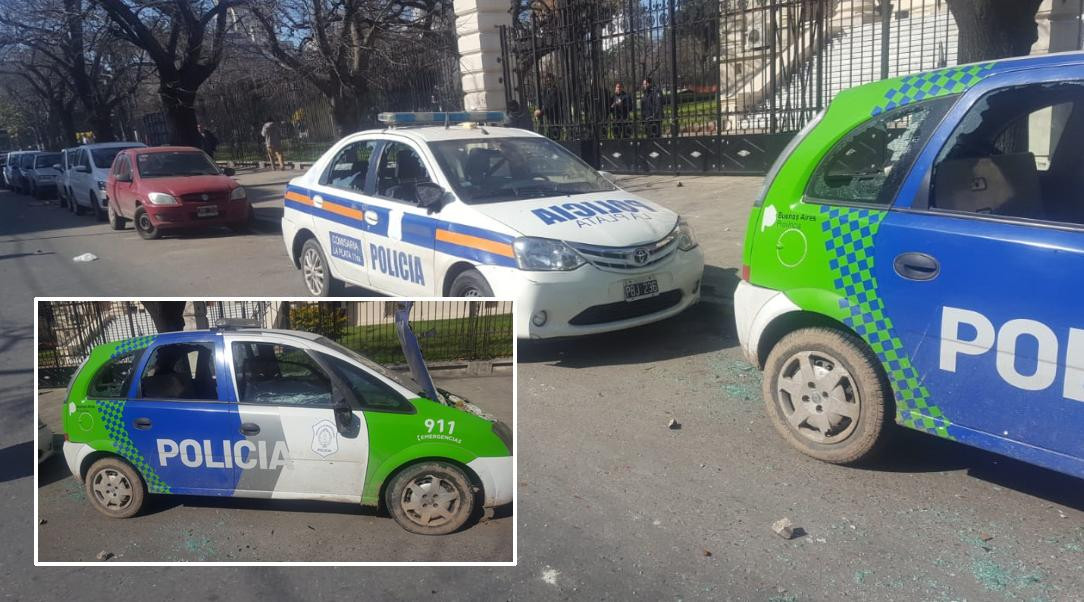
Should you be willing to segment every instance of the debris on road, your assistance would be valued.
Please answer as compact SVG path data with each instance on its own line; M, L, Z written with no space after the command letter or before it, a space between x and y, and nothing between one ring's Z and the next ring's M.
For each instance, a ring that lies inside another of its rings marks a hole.
M710 551L706 549L702 549L702 553L704 557L712 557L713 553Z
M993 535L988 534L983 532L984 533L980 533L979 538L984 542L988 542L994 538Z
M97 256L91 253L84 253L73 258L73 261L78 262L90 262L95 261L99 258Z
M672 430L678 430L682 428L682 426L677 420L672 418L669 422L668 424L668 428Z
M42 519L39 520L39 525L43 525L47 523L47 519L42 518Z
M100 561L107 561L114 557L114 553L103 550L97 554L97 559Z
M559 570L554 569L547 565L542 572L542 579L546 584L557 586L557 578L560 574Z
M794 526L789 518L784 517L776 521L772 524L772 530L781 537L788 540L804 535L805 531L802 527Z

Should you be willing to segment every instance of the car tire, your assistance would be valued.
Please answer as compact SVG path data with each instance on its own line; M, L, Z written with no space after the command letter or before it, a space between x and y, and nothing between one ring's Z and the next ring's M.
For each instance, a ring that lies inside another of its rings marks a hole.
M805 328L787 334L774 346L764 365L763 392L767 413L776 430L796 449L816 459L835 464L853 464L871 460L884 446L893 423L894 407L891 388L876 358L863 341L852 333L829 328Z
M72 214L78 216L82 214L82 208L75 197L73 195L70 200L69 206Z
M412 533L424 535L445 535L456 531L463 527L470 518L475 509L476 495L470 480L462 469L450 463L431 461L408 466L394 476L385 490L385 505L391 515L401 527Z
M494 296L490 286L482 274L474 269L468 269L457 276L453 281L449 290L449 297L490 297Z
M136 231L141 237L147 240L158 239L161 235L161 230L154 225L144 207L140 206L136 208L133 216L133 220Z
M330 271L329 263L321 247L314 237L305 241L301 251L300 263L305 285L311 296L325 297L341 295L344 286L340 281L333 277Z
M89 198L91 205L91 207L97 220L105 222L107 218L106 211L101 208L96 195L92 192L89 193Z
M125 230L127 220L119 215L115 212L113 203L109 203L107 206L107 212L108 222L112 230Z
M94 508L104 515L113 518L130 518L139 512L146 497L146 486L140 474L127 462L120 458L113 456L96 461L88 470L84 482L86 496Z
M58 203L61 208L67 208L68 204L66 190L62 188L58 188L57 196L58 200Z

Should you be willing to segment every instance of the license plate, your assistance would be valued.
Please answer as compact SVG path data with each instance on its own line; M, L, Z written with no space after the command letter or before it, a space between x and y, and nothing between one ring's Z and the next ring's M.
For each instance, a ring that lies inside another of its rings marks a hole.
M213 217L218 215L218 206L205 206L197 208L197 217Z
M649 277L635 280L626 280L624 286L624 292L625 300L628 301L654 296L659 294L658 284L655 277Z

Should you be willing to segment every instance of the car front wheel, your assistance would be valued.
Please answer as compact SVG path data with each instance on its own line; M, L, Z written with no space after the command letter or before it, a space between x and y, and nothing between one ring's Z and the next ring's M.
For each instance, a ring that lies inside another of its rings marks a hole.
M86 495L95 509L107 516L114 518L128 518L138 513L145 499L146 491L142 478L131 465L119 458L109 457L95 462L88 471L84 482Z
M493 293L488 283L482 274L476 270L472 269L468 269L456 277L451 284L449 297L492 297Z
M155 226L149 216L145 208L141 206L136 209L133 217L135 228L140 236L145 239L150 240L159 238L161 234L160 229Z
M462 469L452 464L443 462L426 462L407 467L395 475L386 490L385 503L388 510L401 527L412 533L427 535L441 535L451 533L461 528L471 516L475 506L475 494L469 479Z
M791 445L807 455L829 463L852 464L870 459L882 448L892 424L893 406L890 387L872 353L859 338L848 332L825 328L806 328L787 334L774 346L765 363L763 389L767 412L775 428Z

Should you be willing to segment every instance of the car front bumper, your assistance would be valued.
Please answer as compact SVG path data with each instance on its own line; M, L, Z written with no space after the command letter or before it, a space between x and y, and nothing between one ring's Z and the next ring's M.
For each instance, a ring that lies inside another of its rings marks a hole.
M513 497L514 483L513 478L514 456L506 456L502 457L480 457L466 464L480 479L484 494L484 507L494 507L512 502Z
M245 222L250 209L248 201L225 201L220 203L194 204L184 204L177 206L162 206L144 205L153 224L161 229L198 228L220 226ZM197 207L212 205L218 205L218 215L211 217L199 217Z
M651 270L642 272L622 272L603 270L591 264L569 271L558 272L528 271L495 266L478 266L498 298L513 298L517 337L537 339L576 336L620 330L658 321L678 314L699 301L704 262L700 246L688 251L675 251L674 255ZM654 276L660 293L652 297L630 301L624 301L625 282ZM541 326L535 324L532 318L544 310L546 319Z

